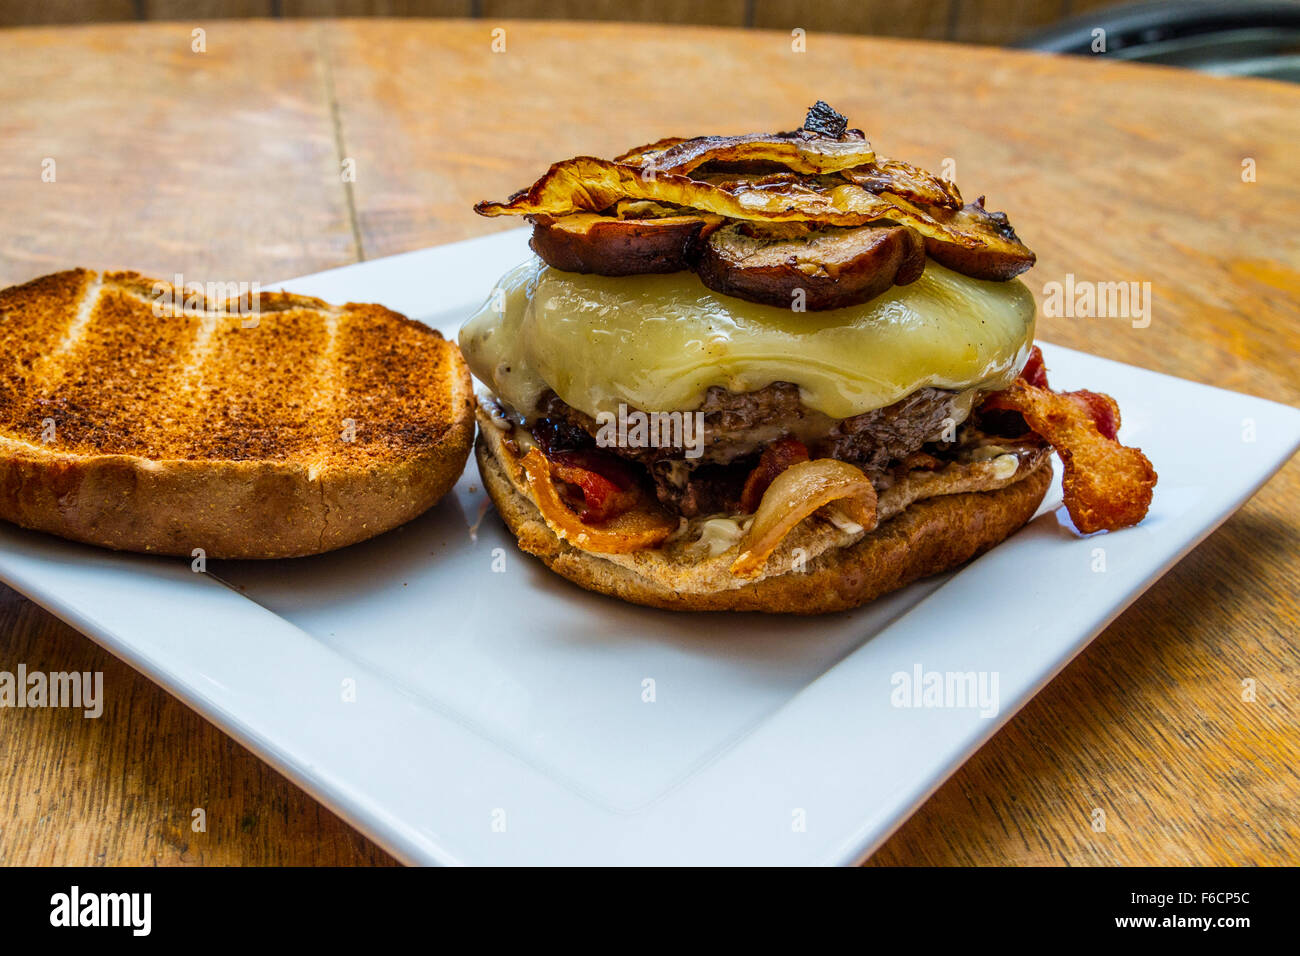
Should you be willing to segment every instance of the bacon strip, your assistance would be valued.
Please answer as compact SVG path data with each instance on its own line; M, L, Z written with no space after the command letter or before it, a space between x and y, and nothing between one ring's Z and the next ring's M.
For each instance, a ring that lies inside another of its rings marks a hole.
M1138 524L1147 514L1158 475L1140 449L1123 446L1116 440L1120 419L1118 405L1109 395L1087 391L1060 393L1048 389L1040 351L1036 346L1022 375L1006 389L989 397L980 410L1014 410L1022 415L1030 429L1052 445L1062 460L1064 501L1075 526L1083 533L1118 529Z
M1024 380L1027 384L1044 389L1050 388L1047 378L1045 366L1040 347L1034 345L1026 364L1018 377Z

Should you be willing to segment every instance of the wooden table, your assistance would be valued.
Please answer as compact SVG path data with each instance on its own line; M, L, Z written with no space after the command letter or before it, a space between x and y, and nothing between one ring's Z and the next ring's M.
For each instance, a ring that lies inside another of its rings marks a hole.
M1030 287L1058 279L1151 281L1155 308L1149 329L1112 319L1042 319L1041 337L1149 368L1295 404L1300 290L1300 88L1154 68L941 45L812 35L796 54L786 33L593 25L392 20L359 22L210 22L198 53L188 24L0 31L0 281L13 282L69 266L128 267L159 276L270 281L516 226L473 216L471 203L518 189L553 160L580 153L603 155L665 135L792 128L819 96L846 112L884 152L938 170L951 159L963 191L1005 209L1040 257ZM1297 614L1300 466L1296 461L1127 611L932 798L872 859L879 864L1123 864L1296 863L1300 856ZM203 720L40 609L6 590L0 596L0 669L104 670L109 706L98 722L61 710L0 710L0 863L329 864L392 862L388 856ZM190 832L190 809L207 807L208 833ZM492 52L492 28L504 27L506 52ZM1256 680L1257 700L1242 702L1242 679ZM1105 833L1090 826L1096 808L1106 811ZM1015 620L1014 582L1008 582L1007 614ZM353 160L355 183L340 176L343 161ZM52 158L57 181L41 181Z

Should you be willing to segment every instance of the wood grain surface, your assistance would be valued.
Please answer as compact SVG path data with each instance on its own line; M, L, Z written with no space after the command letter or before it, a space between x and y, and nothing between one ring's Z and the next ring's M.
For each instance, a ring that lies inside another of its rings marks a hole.
M939 170L949 161L964 192L1005 210L1040 258L1029 287L1063 279L1151 282L1152 324L1135 330L1127 320L1042 318L1040 337L1160 371L1297 405L1300 271L1300 88L1157 68L921 43L808 34L807 53L792 53L788 32L506 22L506 52L493 54L487 22L382 21L210 24L204 53L192 53L190 26L150 25L0 31L0 282L14 282L69 265L129 267L165 275L265 282L515 226L472 216L473 200L505 197L560 157L614 152L665 135L791 128L814 98L827 98L866 131L881 152ZM1297 700L1300 464L1294 462L1139 600L940 789L870 861L876 864L1276 864L1300 862L1300 704ZM0 669L104 670L108 705L99 721L61 710L0 710L0 863L382 863L390 858L198 717L11 590L0 595ZM206 808L208 832L190 831L192 808ZM57 182L41 181L44 159L57 161ZM1005 606L1015 620L1015 582L1009 582ZM1257 686L1255 701L1242 701L1244 679ZM339 175L350 159L356 182Z
M1011 42L1067 16L1110 4L1114 0L712 0L706 4L697 0L0 0L0 26L70 23L100 23L125 20L181 20L198 26L220 17L477 17L494 25L502 19L598 20L763 28L890 36L991 43Z

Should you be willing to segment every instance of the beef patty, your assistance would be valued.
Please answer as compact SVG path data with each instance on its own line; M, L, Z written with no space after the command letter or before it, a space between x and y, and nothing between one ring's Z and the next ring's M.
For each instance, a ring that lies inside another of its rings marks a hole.
M948 418L957 421L957 392L925 387L891 405L838 421L803 405L797 385L780 381L754 391L737 393L716 386L709 389L699 411L704 413L704 440L702 456L691 459L683 447L609 447L605 450L647 466L660 500L686 517L735 510L744 481L765 446L782 437L793 436L806 444L813 458L830 457L854 463L875 480L881 480L893 465L941 435ZM559 450L593 446L600 427L592 417L568 405L551 391L540 401L538 417L531 425L542 444Z

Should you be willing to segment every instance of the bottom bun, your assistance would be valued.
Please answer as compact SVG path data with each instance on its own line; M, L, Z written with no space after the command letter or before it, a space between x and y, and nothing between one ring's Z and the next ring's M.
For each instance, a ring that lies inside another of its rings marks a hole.
M499 456L500 443L485 440L482 430L489 427L480 414L480 433L475 452L486 490L522 550L539 557L548 568L584 588L641 605L684 611L750 611L812 615L855 608L916 580L957 567L1008 537L1032 517L1052 480L1052 468L1047 460L1019 480L998 490L937 496L917 501L851 545L823 552L800 572L782 573L732 588L690 592L676 589L671 567L654 567L651 574L643 574L562 541L546 524L533 501L512 482Z

